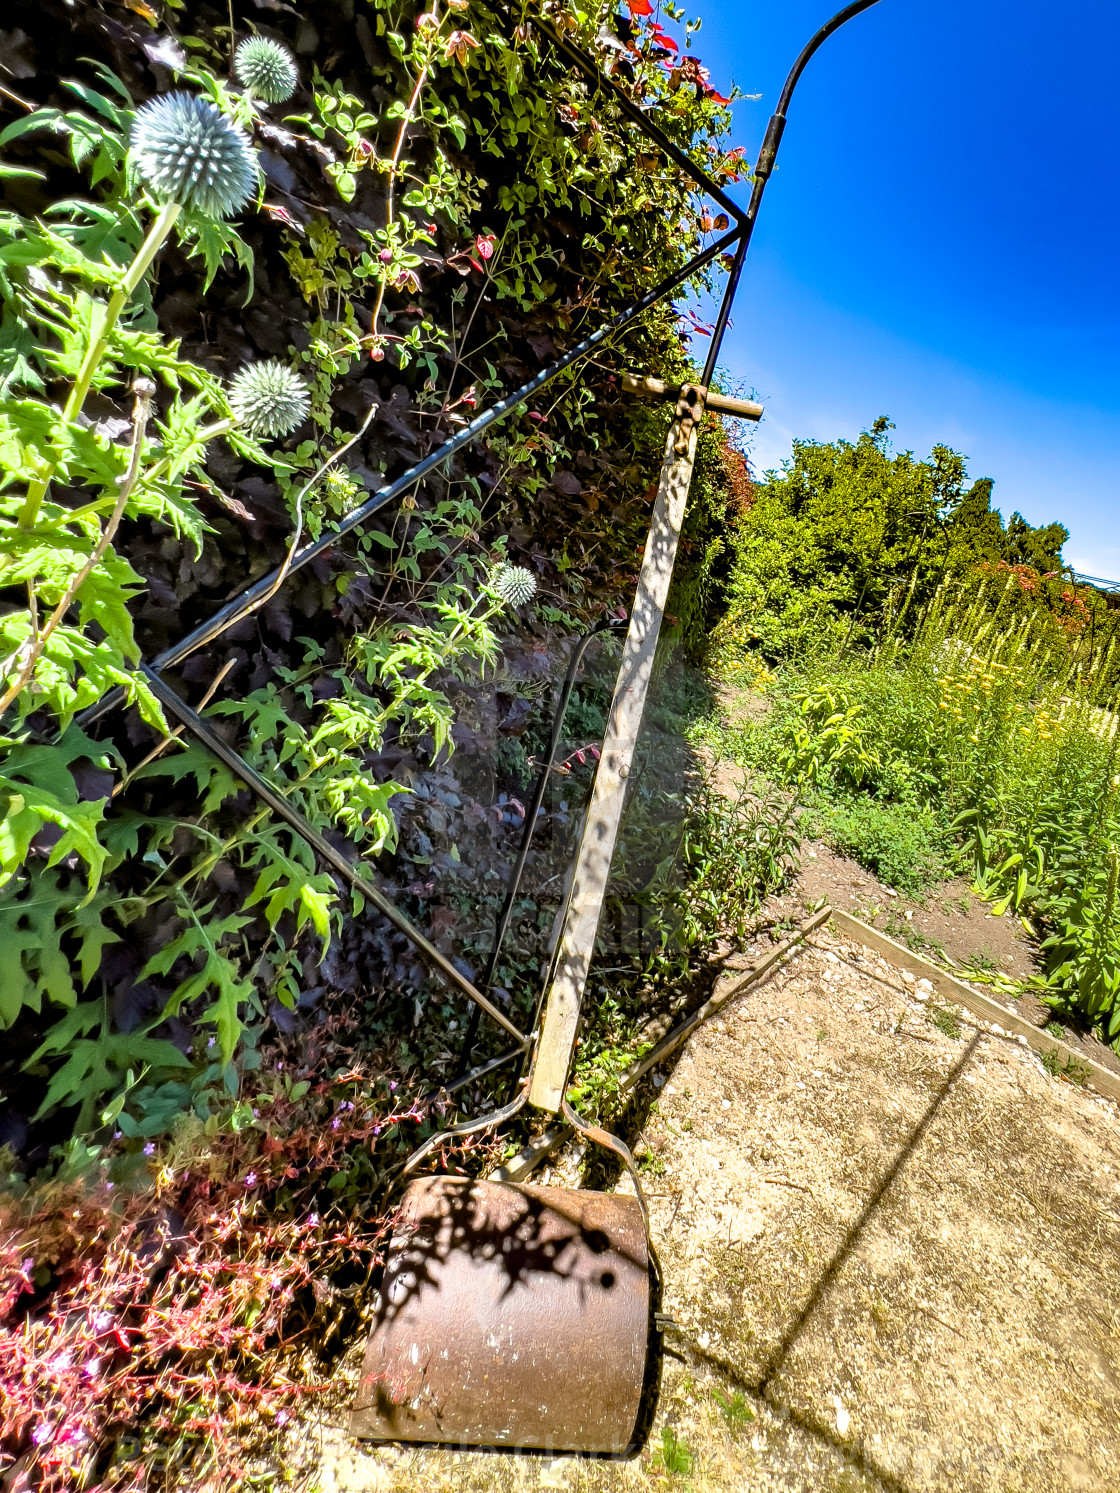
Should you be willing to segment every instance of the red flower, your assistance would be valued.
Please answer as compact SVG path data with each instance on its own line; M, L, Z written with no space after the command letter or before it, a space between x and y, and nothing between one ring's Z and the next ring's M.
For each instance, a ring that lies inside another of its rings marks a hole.
M629 10L632 17L638 17L653 15L653 8L649 0L627 0Z

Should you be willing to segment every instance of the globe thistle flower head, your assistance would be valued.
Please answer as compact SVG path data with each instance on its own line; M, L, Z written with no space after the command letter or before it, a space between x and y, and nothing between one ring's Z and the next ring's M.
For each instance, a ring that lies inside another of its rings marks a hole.
M253 195L257 179L257 164L247 135L206 99L178 91L155 98L138 111L131 131L130 154L136 169L158 199L196 209L205 216L216 219L231 216Z
M235 416L253 436L279 437L290 434L309 415L310 399L306 386L299 376L278 360L269 360L247 366L234 377L230 387L229 402Z
M537 589L536 578L524 567L508 564L504 564L497 569L492 581L493 589L503 602L512 607L517 607L525 604L533 598Z
M237 77L249 92L268 103L278 103L289 99L295 90L298 80L298 71L294 57L282 44L264 37L254 36L241 42L235 51L234 66Z

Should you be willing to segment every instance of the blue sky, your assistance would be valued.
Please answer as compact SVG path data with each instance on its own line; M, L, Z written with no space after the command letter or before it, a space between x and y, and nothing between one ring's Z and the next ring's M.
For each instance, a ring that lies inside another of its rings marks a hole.
M755 389L768 407L754 440L756 464L765 469L788 455L791 437L853 438L880 413L895 420L894 444L924 454L939 440L967 454L971 476L995 478L993 501L1007 516L1016 508L1034 523L1060 519L1072 533L1064 557L1081 571L1120 579L1120 275L1120 7L1111 0L936 0L882 0L826 42L797 87L776 173L767 191L722 360L734 378ZM735 138L753 159L788 66L809 36L834 10L829 0L788 0L767 7L736 0L690 0L689 13L704 20L692 46L723 93L732 82L762 99L736 103Z

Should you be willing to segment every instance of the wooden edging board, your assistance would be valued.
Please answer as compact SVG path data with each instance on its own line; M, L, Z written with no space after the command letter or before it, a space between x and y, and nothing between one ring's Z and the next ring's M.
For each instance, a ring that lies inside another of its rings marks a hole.
M892 965L927 981L940 996L959 1005L983 1021L999 1026L1006 1034L1024 1037L1032 1049L1088 1068L1094 1091L1120 1101L1120 1075L1020 1017L1017 1013L971 987L878 930L842 910L825 907L758 965L746 971L655 1045L650 1054L627 1070L620 1084L620 1092L634 1087L639 1079L731 1000L766 976L809 934L831 918L840 933L879 954ZM521 1181L574 1134L570 1126L556 1123L490 1175L492 1180Z
M629 1066L619 1082L619 1092L622 1096L633 1089L647 1072L661 1063L701 1025L713 1017L732 999L761 980L780 964L806 937L829 919L832 909L826 906L755 966L745 971L725 970L723 978L731 976L730 983L718 989L707 1002L660 1039L645 1057ZM489 1180L520 1182L575 1133L570 1125L562 1123L552 1126L491 1174Z
M1030 1046L1039 1053L1054 1053L1067 1064L1070 1060L1089 1070L1093 1089L1120 1101L1120 1075L1027 1021L1011 1010L956 978L935 964L916 954L878 930L842 910L834 909L832 917L836 928L848 938L878 952L891 964L929 982L938 994L961 1006L986 1022L997 1024L1007 1033L1024 1037Z

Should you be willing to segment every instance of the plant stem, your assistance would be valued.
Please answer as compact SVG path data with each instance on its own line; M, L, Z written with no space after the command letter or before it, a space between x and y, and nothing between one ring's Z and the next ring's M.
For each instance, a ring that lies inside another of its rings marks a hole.
M286 578L298 548L303 526L303 501L316 482L363 437L379 410L379 404L372 404L359 430L348 440L325 459L299 491L295 504L295 530L284 561L271 588L240 615L247 616L261 607L274 595Z
M402 118L388 172L389 179L386 206L386 233L394 224L394 191L408 126L412 121L421 91L428 78L430 64L426 63L421 70ZM380 279L376 304L371 319L371 334L375 339L379 336L377 329L386 291L386 281L384 271Z
M32 632L26 656L15 680L0 699L0 717L5 712L32 679L37 663L53 633L61 623L85 581L102 558L113 539L137 480L144 434L151 400L155 392L155 384L149 379L137 379L134 386L133 437L128 471L120 480L120 492L106 526L90 556L69 583L53 611L41 630L36 630L36 610L31 611Z
M61 416L63 423L72 423L81 412L92 382L117 322L175 223L182 209L180 203L167 203L160 210L123 281L110 300L87 350ZM30 484L18 518L19 527L25 529L33 528L56 468L53 464Z

